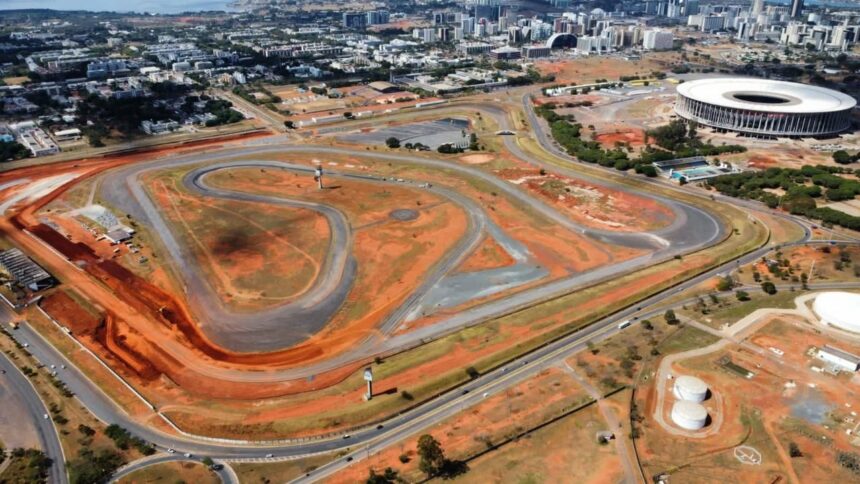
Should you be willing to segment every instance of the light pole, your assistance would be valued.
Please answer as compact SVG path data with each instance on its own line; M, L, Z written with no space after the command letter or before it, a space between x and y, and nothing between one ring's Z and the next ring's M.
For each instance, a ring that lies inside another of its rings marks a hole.
M372 368L369 367L364 369L364 379L367 383L367 390L364 396L365 400L367 401L371 400L373 396L373 392L372 387L373 379Z
M317 181L318 185L318 189L321 190L324 188L323 185L323 169L321 165L318 165L315 170L314 173L314 180Z

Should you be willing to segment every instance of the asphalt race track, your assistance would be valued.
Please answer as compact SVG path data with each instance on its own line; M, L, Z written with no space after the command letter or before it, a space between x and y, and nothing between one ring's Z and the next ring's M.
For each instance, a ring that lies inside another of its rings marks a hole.
M339 306L349 289L356 268L348 250L349 232L342 215L329 207L281 198L215 191L201 183L206 173L235 166L277 167L310 172L309 166L269 161L229 162L229 158L240 156L264 159L268 153L301 153L349 155L457 171L466 176L478 178L557 224L601 242L651 250L647 255L570 276L498 301L492 301L423 329L421 335L405 338L412 342L446 332L478 319L482 320L560 292L567 291L714 244L724 236L723 228L715 217L698 208L665 198L658 200L673 209L676 218L671 225L653 233L630 233L598 230L576 223L549 206L525 193L515 186L477 169L444 161L403 154L376 153L317 146L282 145L278 146L244 147L212 153L162 159L119 169L109 173L101 186L103 196L113 205L150 225L161 238L183 275L195 316L204 323L201 327L210 340L228 350L238 352L262 352L283 349L304 340L320 329ZM323 212L329 221L333 236L326 264L327 270L315 284L314 289L296 301L272 310L252 315L233 314L225 309L197 268L192 255L178 243L139 181L139 175L152 170L207 163L211 163L195 170L185 178L186 186L206 196L298 206ZM389 334L403 322L415 316L417 311L440 301L449 304L457 304L487 293L480 277L474 281L452 281L446 286L461 291L457 298L445 298L445 275L475 247L488 223L484 212L467 198L452 191L435 186L429 189L439 192L466 209L470 220L469 240L460 242L406 302L385 319L380 328L382 334ZM382 183L399 183L379 177L327 172L331 176L351 176ZM275 338L260 338L255 335L274 327L282 329ZM391 349L391 344L377 342L373 347ZM521 283L533 280L536 274L532 273L523 278ZM421 304L428 293L432 295L430 304ZM368 348L360 348L361 356L366 357ZM412 180L414 186L423 186L419 180ZM324 369L314 368L312 374ZM337 365L345 363L341 357Z

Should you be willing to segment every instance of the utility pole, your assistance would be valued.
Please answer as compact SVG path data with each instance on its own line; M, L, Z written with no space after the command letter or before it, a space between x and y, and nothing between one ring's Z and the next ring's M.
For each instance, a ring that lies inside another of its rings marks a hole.
M368 367L364 369L364 379L367 383L367 390L364 396L365 400L368 401L372 399L373 395L372 385L373 381L372 368Z
M314 180L317 181L318 185L318 189L321 190L324 188L323 183L323 169L321 165L318 165L315 170L314 173Z

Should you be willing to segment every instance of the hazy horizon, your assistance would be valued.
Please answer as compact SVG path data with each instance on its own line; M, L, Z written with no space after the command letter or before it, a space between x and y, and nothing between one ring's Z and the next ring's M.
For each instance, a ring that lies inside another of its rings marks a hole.
M186 12L218 10L229 11L228 5L232 0L194 0L178 2L167 0L145 0L121 4L113 0L81 0L73 3L59 0L5 0L0 6L0 10L39 9L46 9L68 11L115 12L123 13L128 12L138 12L172 14Z

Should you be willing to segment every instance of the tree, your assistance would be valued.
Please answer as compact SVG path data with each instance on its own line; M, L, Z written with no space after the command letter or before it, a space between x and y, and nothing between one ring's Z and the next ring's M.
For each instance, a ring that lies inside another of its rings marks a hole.
M442 468L446 459L440 443L430 434L425 434L420 436L418 440L417 451L420 458L419 467L420 471L424 473L429 477L435 477Z
M790 442L789 445L789 453L790 457L795 458L804 456L798 445L794 442Z
M437 152L445 154L462 153L464 150L461 148L452 144L448 143L440 145L437 149Z
M388 148L392 148L392 149L401 147L400 146L400 142L397 138L393 137L389 137L385 142Z
M203 458L202 463L208 467L210 467L214 465L214 462L212 458L207 456L208 457Z
M283 122L286 129L295 129L295 126L293 121L289 120Z
M773 282L769 281L766 281L761 284L761 290L770 295L773 295L777 293L777 290Z
M736 298L740 301L747 301L751 300L749 295L746 291L739 290L735 292Z
M475 367L471 366L465 370L470 379L474 379L478 378L480 375L480 373Z
M835 162L839 164L848 164L854 161L851 156L847 151L843 150L839 150L832 153L832 157Z
M679 323L680 322L671 308L664 313L664 318L667 324L671 325L675 325Z
M388 466L381 474L377 474L374 469L370 469L366 484L388 484L402 482L397 471Z
M734 286L734 282L731 276L726 276L720 278L717 284L716 289L721 292L728 291Z
M640 168L642 174L648 177L652 178L657 176L658 174L656 168L652 165L645 165Z

